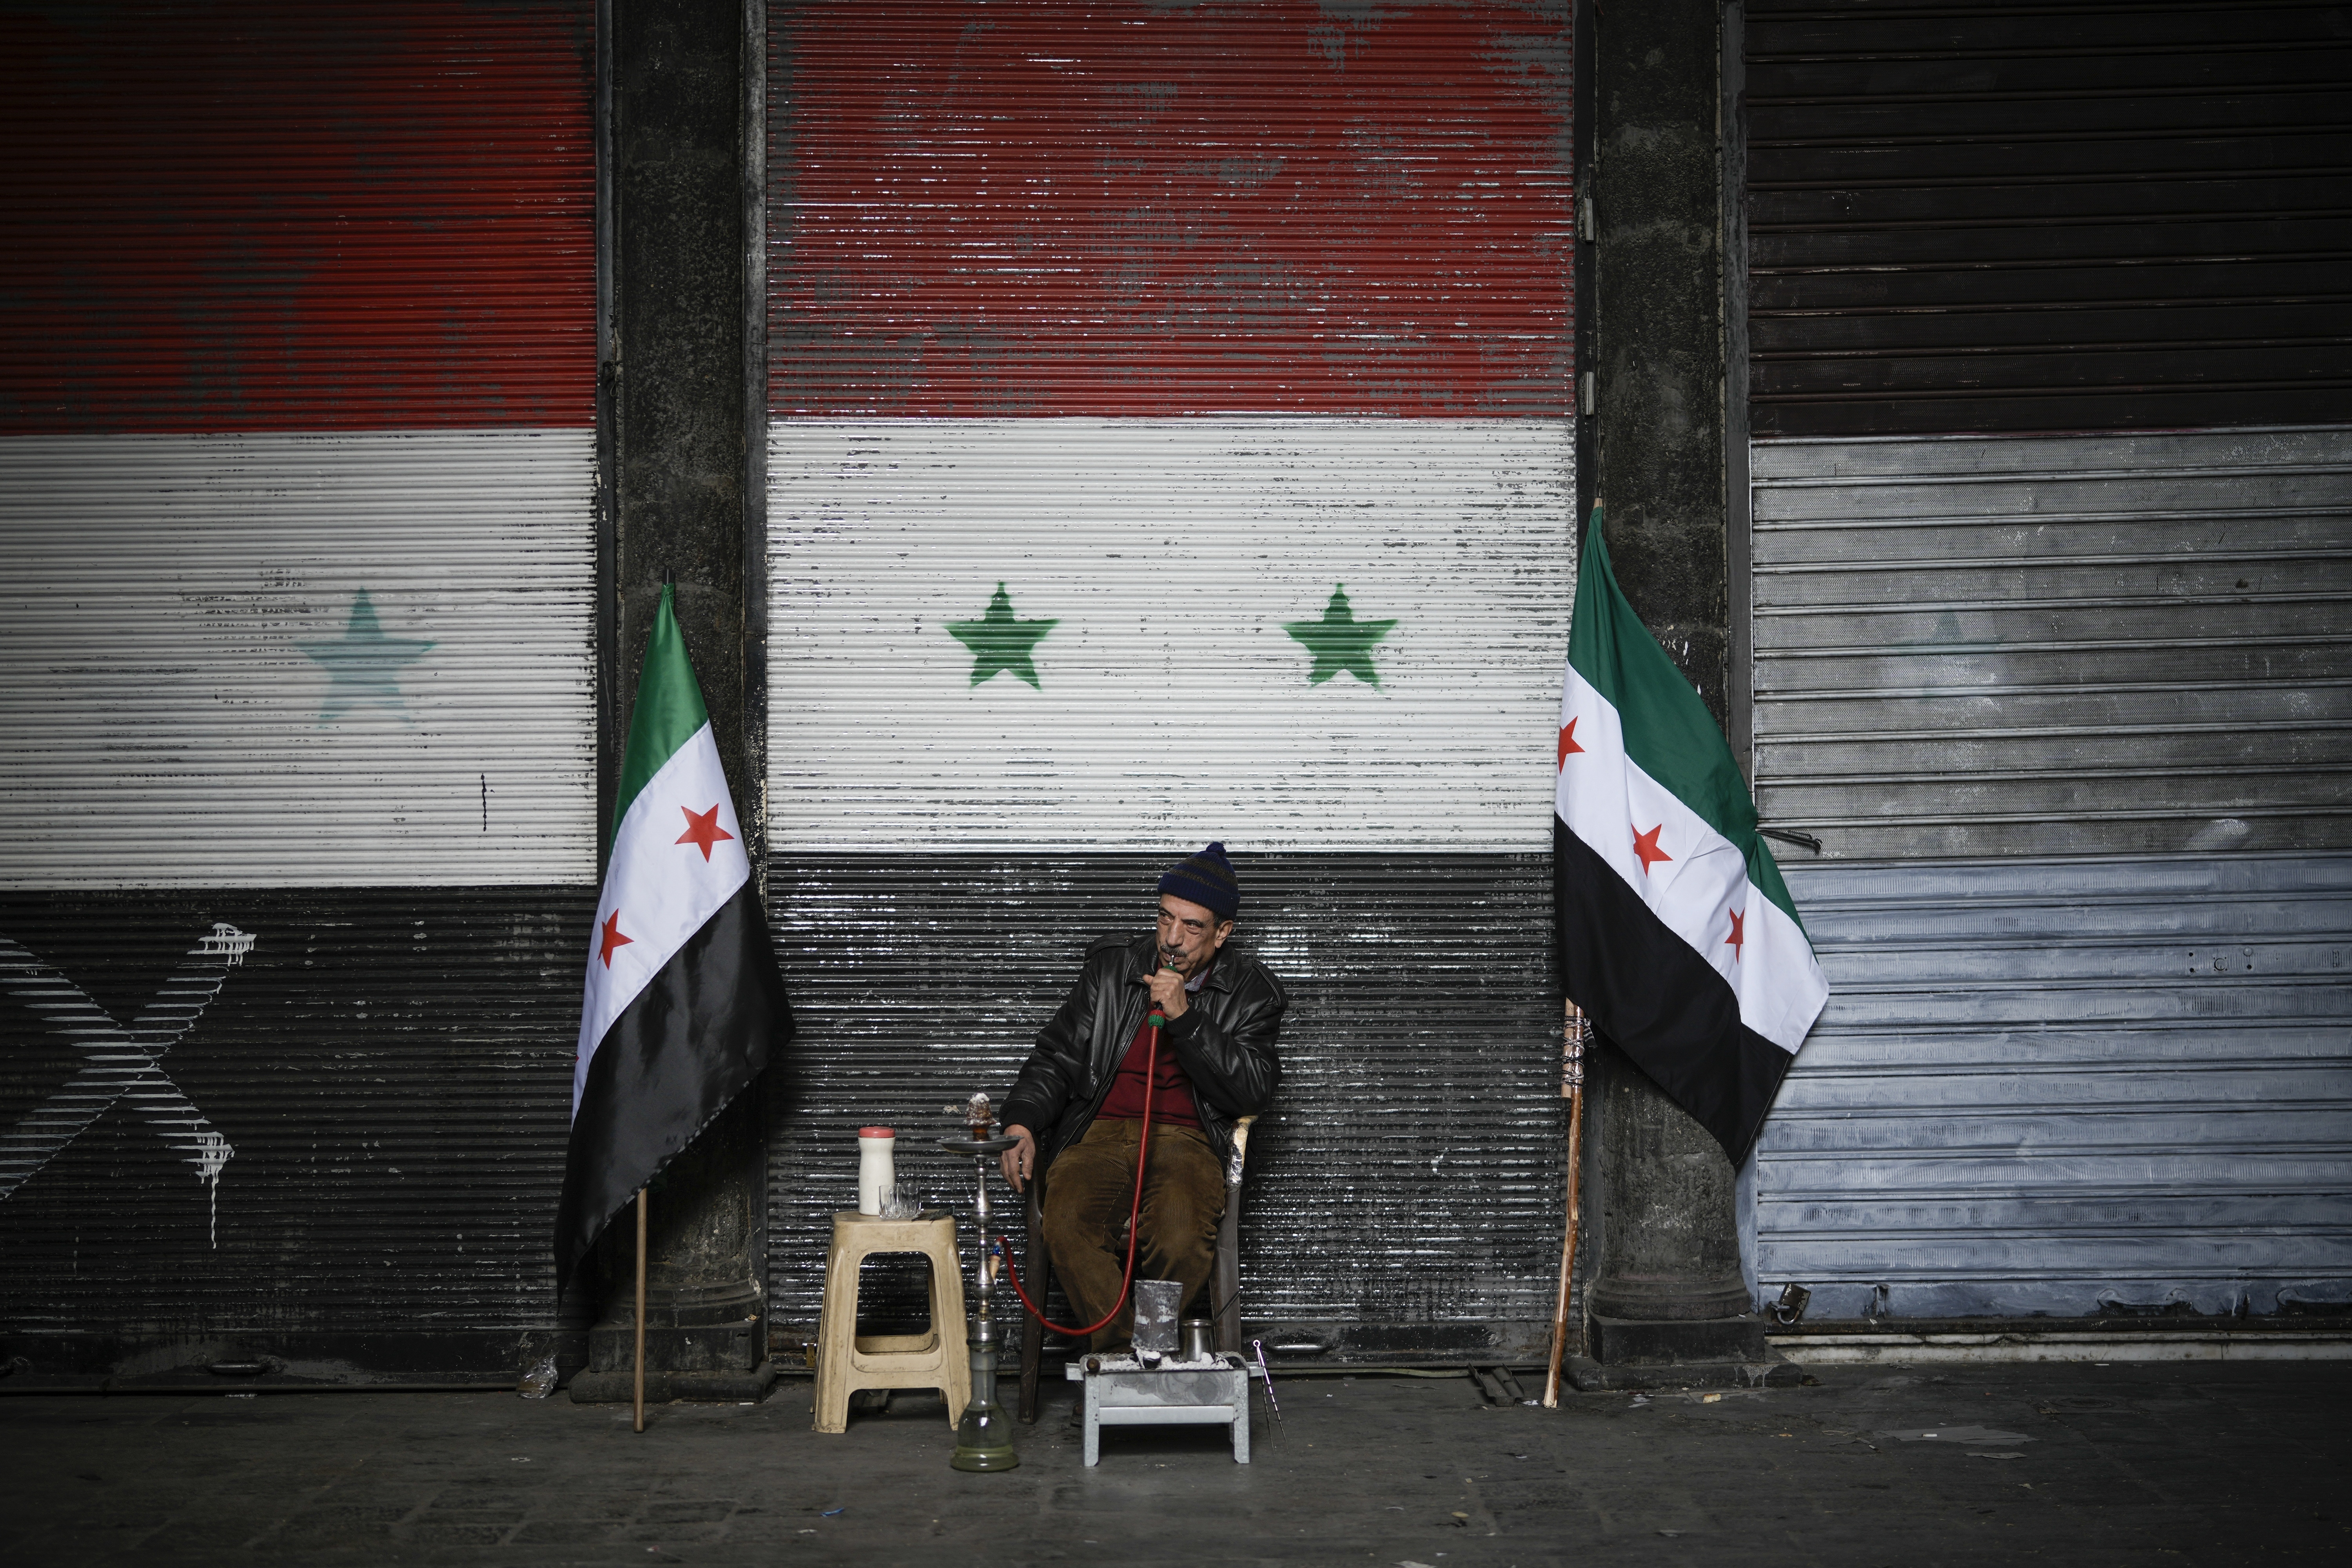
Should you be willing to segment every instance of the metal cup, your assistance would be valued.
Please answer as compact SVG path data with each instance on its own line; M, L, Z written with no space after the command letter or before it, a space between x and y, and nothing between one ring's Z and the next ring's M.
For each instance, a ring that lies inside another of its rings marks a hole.
M1210 1319L1193 1318L1182 1320L1182 1361L1196 1362L1209 1359L1213 1353L1212 1334L1213 1324Z

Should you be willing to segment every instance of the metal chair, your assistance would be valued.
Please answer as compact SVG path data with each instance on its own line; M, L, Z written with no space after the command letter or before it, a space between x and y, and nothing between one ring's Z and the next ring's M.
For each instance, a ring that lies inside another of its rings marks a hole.
M1244 1115L1234 1124L1234 1149L1225 1169L1225 1203L1220 1224L1211 1279L1204 1290L1210 1299L1215 1348L1238 1353L1242 1349L1239 1296L1238 1233L1242 1206L1242 1180L1250 1130L1256 1117ZM1043 1199L1045 1167L1041 1166L1026 1186L1023 1279L1034 1299L1043 1304L1053 1279L1050 1258L1044 1240ZM1038 1410L1038 1387L1045 1330L1034 1315L1024 1313L1017 1413L1023 1424L1034 1424Z

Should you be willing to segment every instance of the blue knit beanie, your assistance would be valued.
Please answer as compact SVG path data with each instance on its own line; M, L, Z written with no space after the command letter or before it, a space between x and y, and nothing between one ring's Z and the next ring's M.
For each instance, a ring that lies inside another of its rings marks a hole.
M1211 842L1200 852L1181 862L1160 879L1157 890L1204 906L1222 920L1231 921L1237 913L1239 901L1238 883L1222 842Z

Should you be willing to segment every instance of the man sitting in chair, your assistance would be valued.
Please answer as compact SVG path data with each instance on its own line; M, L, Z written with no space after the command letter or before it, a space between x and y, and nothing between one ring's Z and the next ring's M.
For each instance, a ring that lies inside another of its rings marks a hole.
M1160 879L1157 931L1131 941L1107 938L1089 948L1076 986L1043 1029L1003 1109L1004 1131L1021 1142L1001 1157L1003 1173L1017 1192L1045 1165L1044 1226L1047 1251L1082 1323L1104 1318L1120 1294L1145 1108L1150 1012L1164 1014L1150 1104L1150 1131L1136 1240L1135 1278L1180 1280L1189 1304L1211 1278L1234 1121L1265 1110L1280 1078L1275 1040L1288 1001L1276 977L1244 952L1224 952L1238 909L1238 885L1222 843L1212 843ZM1106 1352L1131 1342L1132 1299L1111 1324L1093 1334L1090 1349Z

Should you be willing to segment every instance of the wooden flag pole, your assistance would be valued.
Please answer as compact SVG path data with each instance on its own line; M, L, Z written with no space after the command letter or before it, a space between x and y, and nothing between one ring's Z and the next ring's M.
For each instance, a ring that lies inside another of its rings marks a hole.
M637 1187L637 1432L645 1432L645 1187ZM1555 1351L1551 1361L1560 1361Z
M1570 1310L1571 1281L1580 1226L1580 1136L1584 1047L1591 1033L1590 1022L1572 1001L1565 1003L1562 1094L1570 1102L1564 1235L1547 1383L1542 1403L1545 1408L1557 1408Z

